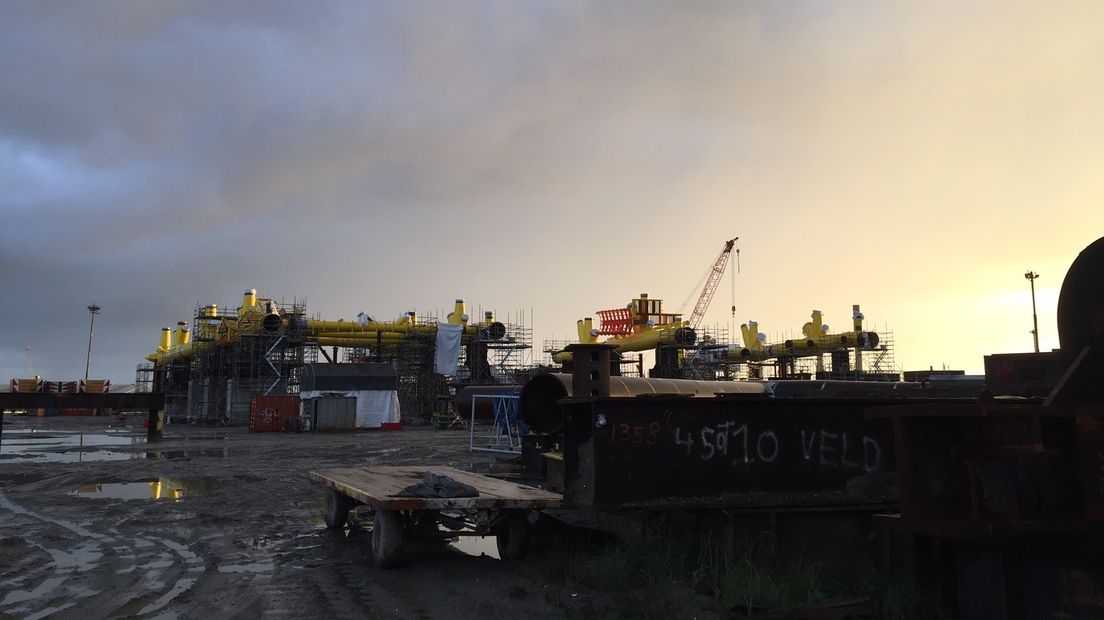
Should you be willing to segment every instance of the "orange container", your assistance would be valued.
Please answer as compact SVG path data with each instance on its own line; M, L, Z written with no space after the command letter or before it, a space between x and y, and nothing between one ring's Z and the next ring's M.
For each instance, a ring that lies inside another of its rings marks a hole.
M300 398L294 395L290 396L267 396L255 395L251 401L249 427L250 431L265 432L297 431L300 408Z

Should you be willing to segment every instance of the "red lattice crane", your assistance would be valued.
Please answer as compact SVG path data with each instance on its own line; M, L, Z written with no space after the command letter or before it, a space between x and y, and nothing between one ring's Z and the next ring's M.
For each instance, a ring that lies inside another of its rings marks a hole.
M712 267L704 287L692 312L686 322L689 327L696 330L710 304L722 277L738 237L727 241Z

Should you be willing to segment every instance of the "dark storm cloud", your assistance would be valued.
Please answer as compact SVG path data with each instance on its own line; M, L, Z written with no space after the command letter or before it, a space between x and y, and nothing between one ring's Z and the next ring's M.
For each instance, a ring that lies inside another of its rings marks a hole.
M103 305L93 365L115 380L129 381L135 363L154 347L159 327L188 317L196 303L237 304L245 287L278 297L308 296L311 311L333 318L444 306L457 295L510 308L535 306L551 336L570 331L575 317L652 287L680 300L732 229L759 230L766 253L769 237L802 247L824 237L817 223L845 217L873 240L885 225L884 204L899 202L912 212L958 204L954 192L987 197L1008 209L1036 187L985 192L1037 172L1021 155L1061 141L1078 153L1098 135L1093 98L1069 97L1070 83L1097 98L1089 59L1099 52L1082 30L1095 22L1090 5L1041 15L1028 4L1004 3L991 20L987 6L952 3L922 11L907 3L831 3L485 2L107 2L6 2L0 10L0 288L0 378L22 374L25 345L34 347L42 374L71 377L82 372L89 302ZM772 269L801 274L804 257L786 247ZM1048 159L1051 175L1070 174L1069 159ZM839 252L822 268L848 269L853 258ZM929 251L911 237L898 241L900 251ZM1041 111L1067 125L1030 122ZM624 247L654 249L646 261ZM948 166L948 152L969 165Z

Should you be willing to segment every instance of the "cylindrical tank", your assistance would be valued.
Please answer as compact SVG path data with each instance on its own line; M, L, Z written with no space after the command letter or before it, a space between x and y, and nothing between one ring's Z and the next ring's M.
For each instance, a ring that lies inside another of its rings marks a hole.
M456 299L453 312L447 315L447 322L453 324L458 324L467 323L469 317L466 313L466 304L464 299Z
M158 351L167 351L172 345L172 330L168 327L163 327L161 333Z
M1101 284L1101 275L1104 271L1104 236L1081 251L1068 270L1062 283L1057 308L1057 326L1062 355L1068 365L1072 362L1084 348L1104 337L1104 288Z
M938 384L915 382L889 382L834 380L781 380L768 382L774 397L780 399L910 399L937 398L965 398L976 399L984 388L984 381L971 379L953 383L945 382Z
M716 395L737 393L767 397L770 391L764 383L725 381L703 381L611 376L610 380L610 397L632 397L648 394L676 395L690 397L712 397ZM572 397L572 375L565 373L544 373L535 376L527 382L521 390L519 404L520 414L528 426L536 432L545 433L557 433L562 425L561 410L557 400Z
M183 344L184 340L184 333L187 329L187 324L183 321L179 321L176 328L173 333L173 344L178 345Z
M257 303L257 298L256 289L251 289L243 292L243 300L242 307L239 311L239 315L246 313L254 307Z
M282 318L277 314L266 314L261 322L262 330L267 333L278 333L282 325Z
M521 385L494 385L492 386L467 386L457 391L454 400L455 410L462 419L469 420L472 414L472 403L475 402L475 418L481 420L492 420L494 416L492 399L486 398L473 398L473 396L491 396L507 394L517 394L521 390Z

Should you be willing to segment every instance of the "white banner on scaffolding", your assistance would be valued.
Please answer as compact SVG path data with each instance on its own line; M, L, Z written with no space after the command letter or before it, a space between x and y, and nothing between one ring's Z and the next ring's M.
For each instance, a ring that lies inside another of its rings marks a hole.
M454 376L457 370L463 329L463 324L438 323L435 362L435 371L443 375Z

